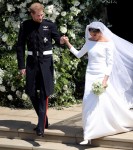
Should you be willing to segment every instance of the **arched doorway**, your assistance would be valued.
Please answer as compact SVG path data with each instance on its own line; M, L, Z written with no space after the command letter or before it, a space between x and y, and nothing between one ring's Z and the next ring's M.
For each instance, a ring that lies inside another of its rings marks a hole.
M125 0L127 1L121 0L105 0L107 4L107 14L109 23L113 26L110 28L112 32L113 32L119 36L133 43L133 25L132 21L133 23L132 15L133 13L132 0Z

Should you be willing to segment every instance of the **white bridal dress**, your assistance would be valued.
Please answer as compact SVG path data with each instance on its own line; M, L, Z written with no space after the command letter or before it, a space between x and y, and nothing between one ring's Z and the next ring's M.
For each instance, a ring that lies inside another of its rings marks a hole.
M114 89L113 85L111 83L109 78L108 82L108 86L105 92L103 93L99 96L95 95L92 91L92 83L97 80L102 80L105 75L110 75L112 70L113 62L113 55L114 45L115 44L110 41L106 42L100 42L92 41L88 40L84 45L80 51L77 51L73 46L70 50L75 56L79 58L81 57L86 53L88 53L88 64L86 69L85 86L83 101L82 115L82 119L84 134L84 140L89 140L119 133L126 132L132 130L133 124L133 113L132 111L128 109L128 105L127 104L124 100L124 96L118 92L116 88Z

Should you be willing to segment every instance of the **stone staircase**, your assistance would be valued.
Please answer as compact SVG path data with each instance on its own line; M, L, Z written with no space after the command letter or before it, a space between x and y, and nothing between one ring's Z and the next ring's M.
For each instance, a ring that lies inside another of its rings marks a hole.
M6 109L8 110L4 110L0 108L1 113L0 114L0 150L92 150L118 150L116 149L123 150L133 150L133 131L106 137L97 139L91 141L91 145L89 144L85 146L82 146L78 144L82 139L81 115L77 109L71 108L66 109L68 110L49 110L49 119L51 124L49 128L45 130L45 136L43 137L38 137L33 130L37 121L37 119L33 110L11 110L7 108ZM54 120L54 118L51 114L56 114L56 115L60 114L60 119Z
M118 149L129 150L133 150L133 132L130 132L102 138L94 140L91 141L91 145L84 146L80 146L78 143L82 140L82 134L79 134L82 132L78 132L78 133L74 135L70 134L60 133L53 130L54 131L51 131L47 130L44 137L37 137L35 133L31 131L27 131L23 130L15 131L15 129L8 130L4 129L0 129L0 150L45 150L43 149L50 150L75 150L79 149L82 150L86 148L86 150L92 148L93 150L95 149L102 150L106 149L111 150Z

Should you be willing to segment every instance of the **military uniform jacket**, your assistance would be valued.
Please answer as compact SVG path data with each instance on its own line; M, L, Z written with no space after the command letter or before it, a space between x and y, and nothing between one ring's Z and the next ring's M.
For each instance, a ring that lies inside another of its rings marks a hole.
M18 68L21 69L25 69L26 67L26 93L30 96L34 95L35 93L34 89L35 87L35 77L37 68L39 63L41 70L43 78L44 88L45 86L46 95L48 96L53 93L54 87L53 70L53 58L51 54L47 55L44 55L40 58L38 58L37 53L37 51L41 53L42 53L45 51L53 50L52 49L52 39L54 39L55 43L59 45L60 45L60 36L57 30L57 29L56 25L52 22L45 19L40 23L35 22L31 19L32 20L27 20L22 23L21 24L18 37L17 48L17 52ZM25 55L26 45L29 52L30 50L33 54L32 56L30 55L27 56L25 65Z

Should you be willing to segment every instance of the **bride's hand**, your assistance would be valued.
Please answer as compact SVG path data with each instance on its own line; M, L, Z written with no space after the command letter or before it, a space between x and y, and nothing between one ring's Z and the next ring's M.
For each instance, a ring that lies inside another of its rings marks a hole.
M103 81L102 84L104 88L108 88L106 87L108 86L106 81Z
M103 80L102 83L103 87L106 88L107 88L108 84L107 83L109 76L107 75L105 75Z

